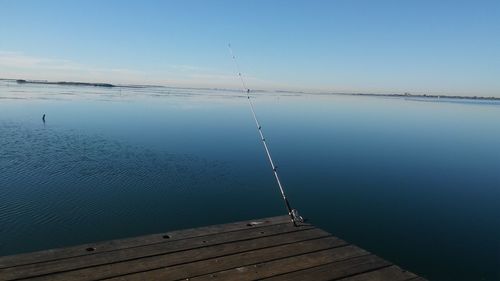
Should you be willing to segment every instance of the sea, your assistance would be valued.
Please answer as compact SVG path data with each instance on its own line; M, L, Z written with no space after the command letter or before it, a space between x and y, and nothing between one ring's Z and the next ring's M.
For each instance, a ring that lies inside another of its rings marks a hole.
M20 84L13 80L1 80L0 85L0 256L187 228L281 215L287 212L257 131L245 94L236 90L140 86L99 87L62 85ZM500 101L486 100L415 98L258 91L249 93L291 205L313 224L386 259L431 280L500 280Z

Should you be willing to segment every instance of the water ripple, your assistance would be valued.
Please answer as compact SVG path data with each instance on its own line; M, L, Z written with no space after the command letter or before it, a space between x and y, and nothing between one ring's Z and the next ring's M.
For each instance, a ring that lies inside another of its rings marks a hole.
M184 196L206 186L215 186L218 180L228 172L227 165L190 155L183 155L152 151L144 148L130 146L98 136L90 136L68 131L60 131L48 128L32 128L11 122L0 122L0 169L2 173L0 184L0 225L2 229L2 241L0 241L0 255L20 250L19 233L25 235L36 232L38 228L53 229L70 232L85 225L94 225L98 222L122 221L128 217L163 214L183 206L188 209L190 205L177 203L176 196Z

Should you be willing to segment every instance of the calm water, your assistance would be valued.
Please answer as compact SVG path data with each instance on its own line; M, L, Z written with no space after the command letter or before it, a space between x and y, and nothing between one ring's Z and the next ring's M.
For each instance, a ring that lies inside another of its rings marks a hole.
M282 214L286 213L267 162L245 99L234 92L167 88L103 88L29 85L0 81L0 255L4 255L95 241ZM256 109L292 204L315 224L347 240L433 280L500 280L500 103L450 102L389 98L261 93L254 97ZM47 114L45 126L40 120L43 113Z

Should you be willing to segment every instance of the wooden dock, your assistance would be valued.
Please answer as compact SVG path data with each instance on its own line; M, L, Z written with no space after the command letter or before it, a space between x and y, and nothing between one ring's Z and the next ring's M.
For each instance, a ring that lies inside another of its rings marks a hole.
M295 228L290 222L288 215L269 218L189 229L131 238L94 243L71 247L10 256L0 257L0 280L168 280L300 280L328 280L359 281L372 280L423 281L424 279L368 252L307 223Z

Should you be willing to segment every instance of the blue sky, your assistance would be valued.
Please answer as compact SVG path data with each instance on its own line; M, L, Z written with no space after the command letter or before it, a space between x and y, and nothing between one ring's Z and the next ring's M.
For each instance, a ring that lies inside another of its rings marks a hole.
M385 0L277 1L266 0L225 1L48 1L0 0L0 77L57 80L67 80L174 85L178 86L239 87L226 44L231 43L251 88L387 93L404 92L500 96L500 1L471 1Z

